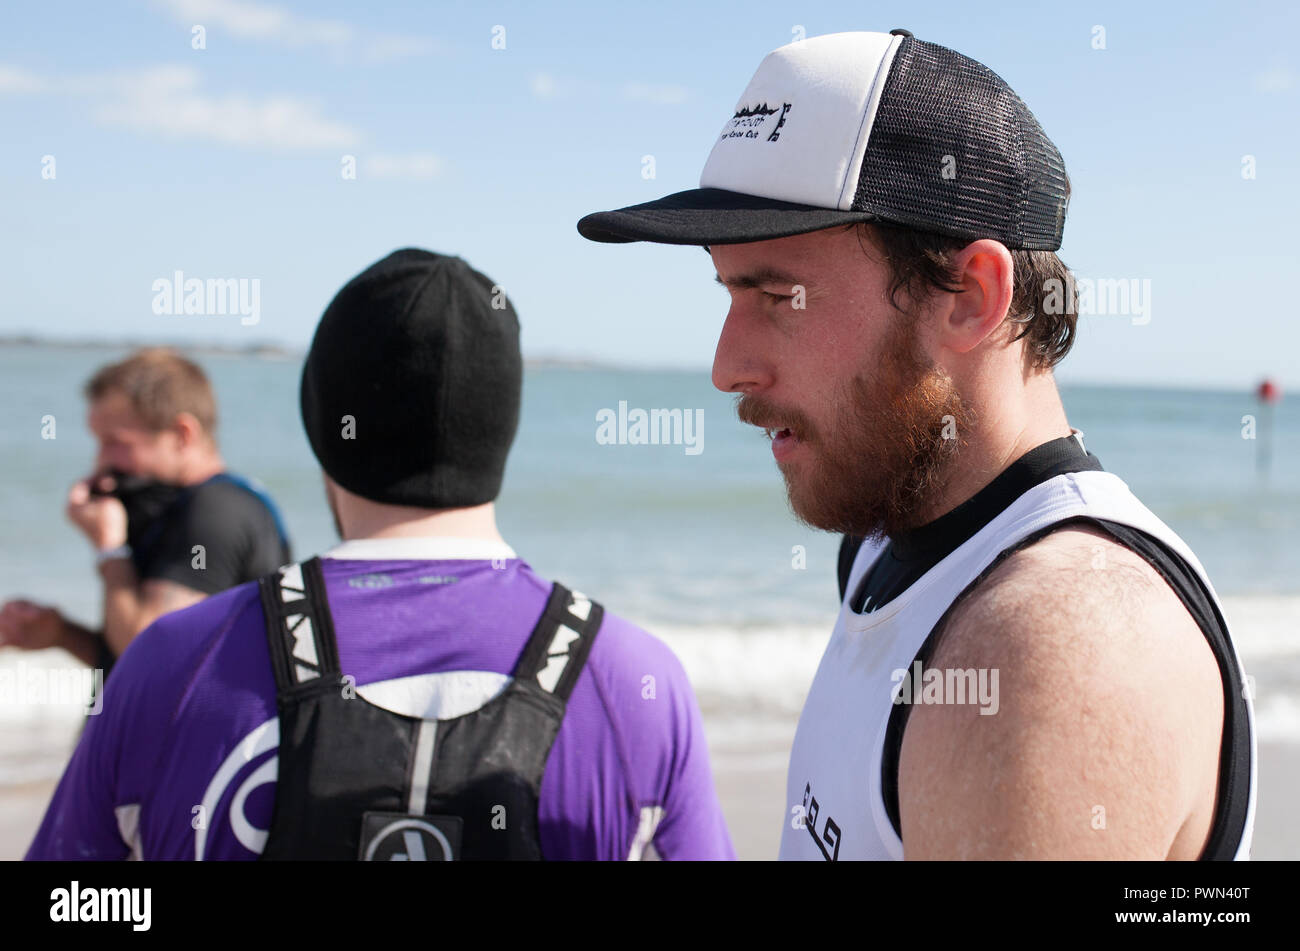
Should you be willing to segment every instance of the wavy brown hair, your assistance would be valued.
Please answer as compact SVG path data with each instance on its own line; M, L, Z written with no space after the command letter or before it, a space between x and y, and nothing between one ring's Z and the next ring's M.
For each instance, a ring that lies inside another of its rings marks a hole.
M1014 264L1013 295L1006 319L1021 326L1013 340L1024 338L1026 367L1045 371L1057 365L1071 349L1077 333L1077 291L1068 266L1052 251L1009 250ZM878 222L848 225L881 254L891 274L890 301L899 311L905 311L896 298L901 290L914 302L924 302L937 291L960 293L959 275L952 263L953 254L970 244L970 240ZM1064 305L1050 308L1064 313L1048 312L1045 302L1049 296L1068 295Z
M125 395L136 413L150 430L157 432L170 428L180 413L185 412L192 414L209 437L213 436L217 423L216 404L208 378L199 366L169 348L148 348L135 352L120 362L101 367L85 385L85 396L93 402L113 391Z

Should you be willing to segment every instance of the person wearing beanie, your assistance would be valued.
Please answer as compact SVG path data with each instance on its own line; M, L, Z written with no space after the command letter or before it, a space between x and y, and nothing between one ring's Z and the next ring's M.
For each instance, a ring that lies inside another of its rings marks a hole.
M789 761L779 856L783 859L1248 859L1254 824L1257 766L1252 690L1208 575L1190 548L1087 449L1065 412L1051 369L1069 352L1077 327L1075 282L1059 256L1070 190L1062 156L1023 101L998 74L970 58L900 30L813 36L768 53L722 126L695 189L581 219L577 230L595 242L646 241L704 247L730 300L712 366L715 387L736 396L739 420L766 430L794 512L813 527L841 534L840 613L802 711Z
M27 857L31 859L289 859L407 861L499 859L735 859L714 786L698 704L679 661L664 644L582 593L540 578L498 533L493 511L520 416L522 369L516 313L492 281L457 257L404 248L373 264L341 288L320 320L302 371L300 412L342 543L329 551L162 619L140 635L123 657L60 783Z

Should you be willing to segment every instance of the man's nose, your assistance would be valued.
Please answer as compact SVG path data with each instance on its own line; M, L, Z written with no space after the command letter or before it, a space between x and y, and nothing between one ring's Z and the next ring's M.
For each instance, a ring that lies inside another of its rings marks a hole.
M743 301L733 300L719 337L712 369L712 382L715 387L725 393L745 393L771 385L771 375L768 362L761 351L760 342L755 332L753 316Z
M105 447L100 447L97 453L95 463L95 471L100 473L116 470L126 471L128 467L127 460L123 458L123 454L119 451L115 451Z

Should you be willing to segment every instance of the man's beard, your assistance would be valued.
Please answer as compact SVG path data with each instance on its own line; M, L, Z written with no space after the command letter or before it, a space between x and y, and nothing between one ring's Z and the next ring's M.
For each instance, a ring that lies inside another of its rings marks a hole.
M741 396L736 406L740 420L758 425L790 428L808 450L803 458L781 464L791 509L800 521L819 529L864 537L892 536L923 524L942 513L931 513L950 478L963 445L967 442L976 418L973 406L960 396L946 371L917 357L901 318L896 318L878 365L854 377L845 396L835 402L841 408L828 428L814 427L804 413L766 402L760 397Z

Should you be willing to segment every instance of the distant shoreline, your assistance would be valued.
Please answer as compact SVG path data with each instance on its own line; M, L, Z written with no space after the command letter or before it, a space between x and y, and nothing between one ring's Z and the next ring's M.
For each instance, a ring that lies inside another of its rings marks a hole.
M269 341L251 342L239 345L210 341L184 341L83 338L46 338L31 334L0 335L0 348L33 348L83 351L132 350L148 347L167 347L194 356L232 356L279 360L299 360L305 357L306 349ZM537 357L524 359L525 366L531 368L559 368L581 370L655 370L653 367L625 367L590 359L563 357ZM671 367L662 369L695 372L696 368L684 367Z
M119 350L127 351L147 347L169 347L193 356L229 356L283 361L303 359L307 348L270 341L256 341L238 345L216 341L150 340L92 338L61 338L43 337L30 333L0 335L0 348L38 348L88 351ZM591 358L560 356L525 356L523 365L529 369L557 369L643 373L655 372L709 374L710 366L620 364ZM1068 372L1058 374L1058 383L1065 388L1075 387L1144 390L1164 390L1229 394L1252 394L1259 381L1254 379L1235 386L1209 382L1200 384L1172 383L1153 384L1145 382L1118 380L1078 380L1069 378ZM1284 380L1280 382L1284 396L1300 391L1300 383L1293 385Z
M304 350L266 341L236 345L212 342L158 341L122 340L88 338L45 338L30 334L0 336L0 347L14 348L18 347L73 350L130 350L148 347L166 347L195 354L253 356L276 358L298 358L304 355Z

